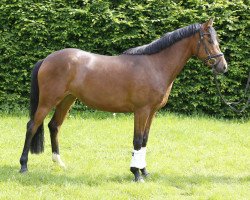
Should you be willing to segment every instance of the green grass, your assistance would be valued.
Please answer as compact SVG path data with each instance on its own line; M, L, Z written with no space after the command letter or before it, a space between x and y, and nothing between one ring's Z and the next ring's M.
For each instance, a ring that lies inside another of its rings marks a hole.
M116 118L109 114L83 113L76 116L69 116L61 129L60 141L61 157L67 166L66 170L61 169L51 161L51 151L49 135L47 127L48 119L46 119L46 138L44 155L29 155L29 172L25 174L19 174L19 158L22 150L25 134L25 129L28 118L24 116L12 116L4 115L0 116L0 199L137 199L238 199L250 199L250 121L243 122L218 120L205 117L188 117L165 114L158 114L152 125L147 151L147 165L152 176L143 184L132 183L133 175L128 171L131 158L133 127L133 115L117 114Z

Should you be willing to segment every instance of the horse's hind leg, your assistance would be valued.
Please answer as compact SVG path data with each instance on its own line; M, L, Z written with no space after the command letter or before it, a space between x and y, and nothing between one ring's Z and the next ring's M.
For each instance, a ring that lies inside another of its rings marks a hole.
M27 165L28 159L28 155L31 143L33 137L37 131L39 127L43 122L44 119L50 110L51 109L45 106L39 106L37 109L34 119L31 119L27 124L27 129L25 141L22 154L20 160L21 167L20 172L22 173L27 171L28 170Z
M54 114L51 120L48 125L50 132L51 143L52 151L52 159L53 161L58 163L61 167L65 167L65 165L63 162L60 157L59 150L58 134L60 127L62 124L71 106L74 102L77 99L73 96L71 95L67 95L56 107L56 109Z

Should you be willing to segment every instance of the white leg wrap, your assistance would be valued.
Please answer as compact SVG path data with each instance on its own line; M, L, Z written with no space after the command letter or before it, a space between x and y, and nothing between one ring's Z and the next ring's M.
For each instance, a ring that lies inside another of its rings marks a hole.
M66 167L64 163L61 159L59 154L55 153L53 153L52 156L52 161L53 161L57 163L58 163L58 165L64 168L66 168Z
M131 163L130 166L131 167L135 167L141 169L145 168L146 166L146 159L145 161L146 155L146 147L142 147L141 149L137 151L138 150L133 150Z

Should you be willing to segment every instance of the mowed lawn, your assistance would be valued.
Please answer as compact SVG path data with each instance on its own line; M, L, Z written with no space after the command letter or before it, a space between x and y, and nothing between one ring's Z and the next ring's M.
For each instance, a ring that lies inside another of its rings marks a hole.
M19 174L19 160L24 142L26 125L28 116L0 116L0 199L137 199L234 199L250 199L250 121L241 122L229 121L200 117L186 117L169 114L158 114L152 124L147 151L147 166L151 176L142 183L136 183L132 182L133 177L129 170L131 156L133 133L133 115L116 114L115 118L112 114L94 113L84 113L74 116L69 116L61 128L60 143L61 156L67 167L65 171L52 162L49 132L47 127L48 117L45 122L45 153L38 155L29 155L29 172L25 174Z

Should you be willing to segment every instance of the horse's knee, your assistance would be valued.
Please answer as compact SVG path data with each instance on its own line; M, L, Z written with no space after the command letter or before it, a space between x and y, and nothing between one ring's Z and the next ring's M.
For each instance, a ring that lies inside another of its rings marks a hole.
M143 140L143 138L141 137L135 137L133 143L135 151L136 150L140 150L142 146Z

